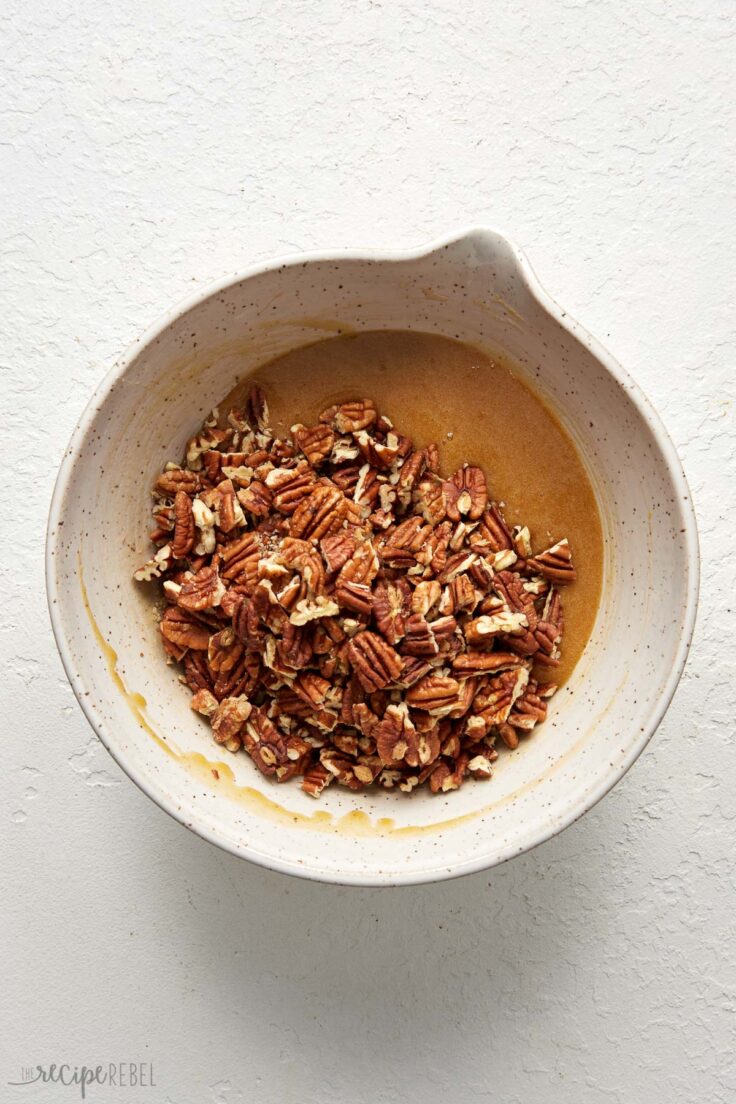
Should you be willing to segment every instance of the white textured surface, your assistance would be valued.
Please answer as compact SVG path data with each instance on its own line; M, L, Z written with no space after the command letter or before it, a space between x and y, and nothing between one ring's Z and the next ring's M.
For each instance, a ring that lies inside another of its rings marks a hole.
M437 1102L718 1104L734 1100L734 724L733 597L734 422L733 344L732 55L736 21L731 3L428 3L81 3L72 9L10 0L3 15L2 280L6 332L0 360L6 466L2 528L3 928L15 942L2 993L0 1099L42 1101L76 1099L74 1089L5 1087L33 1062L154 1061L157 1089L92 1094L91 1099L186 1104ZM699 629L685 679L657 736L631 773L601 805L557 839L485 877L402 891L349 890L298 882L248 866L186 833L133 788L97 744L69 691L48 629L42 578L43 526L56 465L84 401L115 355L169 304L202 282L274 253L333 245L413 245L461 224L486 220L522 242L548 290L619 356L654 400L680 449L698 507L704 563Z

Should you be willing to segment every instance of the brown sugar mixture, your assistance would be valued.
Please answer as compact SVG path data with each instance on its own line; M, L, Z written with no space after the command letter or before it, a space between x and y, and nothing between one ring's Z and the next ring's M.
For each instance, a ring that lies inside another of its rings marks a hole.
M155 486L156 555L135 574L139 580L160 579L167 603L160 625L166 653L184 665L182 678L194 693L191 706L209 718L215 739L233 752L245 749L263 773L283 782L300 775L304 790L316 797L331 781L358 790L374 784L409 791L425 782L434 793L456 789L467 777L490 778L498 740L512 748L547 715L547 702L581 654L595 615L601 580L602 538L594 495L574 447L549 411L510 371L468 346L426 334L378 332L317 343L272 361L232 393L188 445L183 465L168 464ZM582 569L577 579L570 547Z

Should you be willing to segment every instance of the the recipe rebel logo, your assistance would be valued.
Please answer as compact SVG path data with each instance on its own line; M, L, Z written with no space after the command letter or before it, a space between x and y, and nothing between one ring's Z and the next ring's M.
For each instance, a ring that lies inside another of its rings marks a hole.
M20 1087L43 1084L52 1084L78 1090L81 1100L87 1099L88 1090L98 1086L103 1086L107 1089L147 1089L156 1087L152 1063L114 1062L113 1063L90 1065L74 1065L67 1063L52 1063L45 1065L22 1066L20 1079L7 1081L8 1085Z

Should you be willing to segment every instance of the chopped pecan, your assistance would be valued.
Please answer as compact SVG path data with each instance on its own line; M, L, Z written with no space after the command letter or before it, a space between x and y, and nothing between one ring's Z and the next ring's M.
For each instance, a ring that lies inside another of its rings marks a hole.
M419 766L419 736L404 702L398 705L388 705L382 721L376 727L374 734L376 752L384 766L393 766L403 762L410 766ZM428 748L424 754L429 754Z
M196 691L190 701L190 709L210 718L218 710L218 700L209 689L203 688Z
M439 646L430 625L422 614L412 614L405 619L405 635L401 649L403 655L417 657L432 657L437 655L439 651Z
M333 470L331 474L332 482L338 487L347 495L352 495L358 483L362 471L365 465L360 462L343 464Z
M310 796L317 798L333 779L334 775L327 770L320 762L309 765L305 771L301 786L302 790Z
M160 577L166 572L171 565L173 557L172 547L170 544L166 544L157 551L152 559L134 572L134 579L143 582L147 582Z
M513 670L507 670L485 681L476 694L473 704L473 716L467 721L467 731L475 738L487 735L491 728L505 723L516 701L524 691L530 678L528 672L524 667Z
M361 510L367 516L376 504L380 493L380 485L376 471L366 463L360 467L352 495L353 501Z
M228 746L229 750L237 750L241 743L240 734L243 726L252 712L252 706L247 697L243 695L239 697L226 697L219 704L211 716L211 723L214 737L216 742ZM237 747L230 749L229 744L237 739Z
M318 595L313 599L305 598L296 603L295 609L290 615L289 621L296 626L302 626L311 621L336 616L339 612L339 606L335 601L323 595Z
M216 522L220 530L224 533L229 533L238 526L245 524L245 519L241 505L235 493L235 489L231 480L227 478L219 483L216 488L217 498L215 504L215 511Z
M414 495L416 507L425 521L433 526L439 525L445 519L447 512L447 500L442 483L434 479L426 478L419 483Z
M492 645L495 636L502 634L513 634L521 632L529 626L525 614L504 608L499 613L492 615L483 615L465 624L464 631L465 639L470 647L479 648Z
M575 580L576 574L572 562L572 556L569 544L566 537L538 555L528 560L527 565L532 572L538 573L555 582L558 586L568 584Z
M396 437L390 434L384 443L371 436L364 430L355 432L354 436L360 452L363 457L372 467L385 471L391 468L398 456L398 441Z
M480 600L480 595L476 589L469 575L465 573L460 573L453 578L445 590L448 596L446 611L443 607L443 612L451 613L466 612L472 612Z
M414 590L411 600L411 609L412 613L426 617L429 612L439 604L442 594L442 589L440 583L436 580L431 580L418 583Z
M468 768L468 755L462 752L455 761L454 769L445 759L440 761L429 777L430 790L434 793L445 793L459 788Z
M293 515L299 506L308 499L316 483L316 474L306 461L301 461L293 468L280 467L274 468L265 475L264 482L272 496L273 507L281 513L287 516Z
M246 407L246 412L249 423L254 428L264 431L268 429L269 413L267 402L262 388L255 382L251 387L248 395Z
M243 510L256 517L266 518L269 514L272 506L272 494L266 483L253 479L248 486L237 491L237 499Z
M471 545L483 545L490 551L495 552L513 548L512 536L498 505L494 502L483 514L478 527L471 538Z
M312 641L312 632L311 625L299 626L287 620L282 637L277 644L277 651L282 664L295 670L299 670L307 667L314 653Z
M302 672L295 680L293 686L294 693L313 709L319 708L323 704L330 689L330 683L325 679L311 672Z
M348 656L351 664L362 684L369 691L380 689L394 682L401 672L403 663L401 658L385 639L370 631L361 631L348 644Z
M524 614L528 626L531 631L535 629L539 619L534 602L534 597L524 587L522 577L507 570L503 570L496 574L493 585L494 589L503 600L507 609ZM524 626L518 624L517 629Z
M214 426L204 425L202 432L189 439L186 445L186 460L187 468L192 471L200 471L203 466L203 455L211 450L218 449L232 437L232 429L221 429Z
M439 449L437 443L434 442L425 447L424 451L426 466L427 470L432 473L437 473L439 469Z
M183 658L184 678L189 688L194 692L201 690L213 691L213 684L203 649L198 651L188 651Z
M211 673L217 675L226 675L236 666L243 656L244 648L242 642L238 640L232 627L228 627L209 637L208 646L208 662Z
M167 603L159 625L166 654L184 663L183 679L193 692L192 707L211 719L214 737L233 752L244 746L260 771L281 783L300 775L305 792L317 796L332 779L356 792L374 783L408 792L426 782L436 794L456 789L466 777L489 778L497 735L509 747L544 717L555 685L534 682L529 671L557 666L564 618L556 584L575 578L566 540L533 558L529 530L519 525L511 533L497 504L489 504L483 472L467 464L442 482L437 445L418 449L366 400L344 403L322 413L318 425L292 427L295 443L271 431L262 391L253 388L245 414L230 411L227 429L220 429L216 412L187 444L186 466L167 465L156 489L154 543L163 545L135 577L160 578Z
M257 533L247 533L242 537L225 545L221 550L221 574L223 579L229 582L238 584L250 589L258 583L258 564L261 553L261 546Z
M508 724L514 728L522 730L529 731L546 718L547 710L547 701L538 694L538 683L534 680L529 680L527 687L515 703L513 709L508 717Z

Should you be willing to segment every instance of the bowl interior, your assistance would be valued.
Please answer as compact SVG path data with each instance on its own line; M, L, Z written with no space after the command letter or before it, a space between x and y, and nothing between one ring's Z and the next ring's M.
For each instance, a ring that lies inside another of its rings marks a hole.
M314 877L369 883L418 881L468 871L502 860L539 842L579 815L620 776L647 740L675 684L692 612L695 567L691 515L676 461L658 423L629 381L613 376L600 350L540 293L516 250L499 236L483 231L415 256L312 259L270 267L215 291L147 334L100 390L79 425L63 467L50 521L49 585L53 617L65 664L85 710L110 751L140 786L183 822L228 849L274 867ZM594 633L570 681L553 700L549 718L536 736L501 759L491 784L469 784L449 795L355 794L332 786L317 804L294 785L275 787L260 776L246 755L230 756L213 745L207 724L189 710L189 695L163 660L150 595L130 581L133 570L148 557L149 487L165 461L180 458L185 441L238 379L272 357L330 334L379 328L423 330L470 342L509 357L556 414L578 447L599 500L605 540L604 587Z

